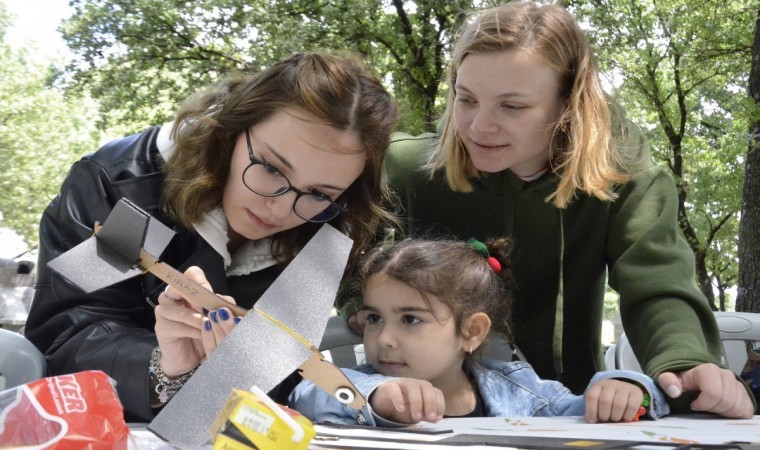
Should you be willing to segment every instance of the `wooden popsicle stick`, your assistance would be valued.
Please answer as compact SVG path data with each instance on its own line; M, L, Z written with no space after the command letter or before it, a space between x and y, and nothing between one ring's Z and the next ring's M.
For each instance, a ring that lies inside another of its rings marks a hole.
M160 261L142 248L139 255L140 257L140 266L180 292L187 298L191 299L194 303L211 311L224 307L228 308L237 316L243 316L249 312L249 310L234 304L227 302L212 292L190 279L182 273L165 263Z

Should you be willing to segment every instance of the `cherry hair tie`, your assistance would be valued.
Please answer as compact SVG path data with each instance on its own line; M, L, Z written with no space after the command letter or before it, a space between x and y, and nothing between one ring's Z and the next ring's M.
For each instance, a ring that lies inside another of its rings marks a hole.
M487 246L482 242L472 237L468 242L468 243L472 249L484 256L489 266L493 269L496 274L500 273L502 267L498 260L494 257L490 256Z
M496 274L500 273L502 267L498 260L495 258L491 256L489 256L486 260L489 265L494 271Z

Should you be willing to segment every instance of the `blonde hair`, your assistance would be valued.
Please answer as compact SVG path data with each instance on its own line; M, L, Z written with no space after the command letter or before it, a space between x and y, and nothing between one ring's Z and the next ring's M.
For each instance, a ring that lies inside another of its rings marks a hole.
M428 159L426 167L431 176L443 167L449 187L456 191L468 192L472 191L471 179L480 177L455 129L453 115L456 93L455 88L458 69L467 55L517 50L530 52L559 74L561 97L567 106L554 128L551 139L551 168L560 177L557 189L546 199L562 209L571 201L577 190L603 200L613 200L617 197L612 187L629 180L624 168L622 154L617 147L622 135L622 127L618 137L612 128L612 111L599 80L598 70L588 43L582 31L571 14L561 6L520 1L481 11L473 15L460 31L454 49L448 77L450 87L447 105L443 118L443 129L437 148ZM622 125L622 121L616 121L615 125Z

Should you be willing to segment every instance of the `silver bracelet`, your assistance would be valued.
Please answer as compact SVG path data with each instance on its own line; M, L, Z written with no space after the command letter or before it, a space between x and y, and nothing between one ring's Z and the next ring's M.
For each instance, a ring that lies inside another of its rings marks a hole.
M159 363L161 355L160 347L156 346L153 350L151 355L149 367L149 372L152 380L155 384L155 392L161 405L166 404L194 373L196 368L182 375L175 377L168 377L163 371Z

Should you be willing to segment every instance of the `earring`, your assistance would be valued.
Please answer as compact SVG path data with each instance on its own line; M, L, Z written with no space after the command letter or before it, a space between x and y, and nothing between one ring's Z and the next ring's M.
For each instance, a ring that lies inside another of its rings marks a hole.
M469 349L469 354L471 355L473 351L473 347L471 345Z

